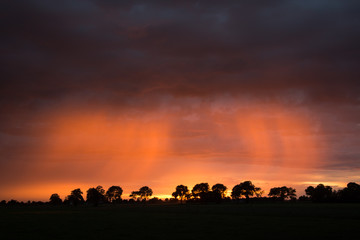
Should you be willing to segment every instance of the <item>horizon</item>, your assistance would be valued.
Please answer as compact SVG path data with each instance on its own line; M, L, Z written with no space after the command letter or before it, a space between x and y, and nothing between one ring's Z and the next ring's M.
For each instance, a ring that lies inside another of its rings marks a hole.
M33 199L25 198L26 194L21 194L16 197L10 197L7 199L0 199L0 201L5 200L5 201L16 200L20 202L37 201L47 202L52 194L58 194L63 201L69 194L74 189L80 188L83 193L84 200L86 197L86 191L90 188L94 188L98 186L102 186L105 191L112 186L120 186L124 191L121 196L121 198L127 200L131 199L130 195L132 191L135 191L141 187L146 185L142 185L135 189L129 190L124 188L120 185L110 185L106 186L99 184L101 185L85 186L78 187L72 188L66 187L59 191L52 191L56 189L54 186L50 185L48 186L53 190L47 190L41 189L40 197ZM320 184L327 186L331 186L335 190L340 190L346 187L347 182L345 185L333 185L325 183L309 183L305 182L301 187L299 192L297 188L293 188L296 190L296 198L299 198L301 196L305 196L305 188L311 186L315 187ZM252 181L256 187L260 187L263 192L261 197L268 197L268 195L270 188L286 186L287 187L294 187L285 184L276 186L269 186L266 188L262 188L256 181ZM167 194L157 194L155 190L150 198L158 198L163 200L167 198L169 199L173 198L172 193L175 189L175 185L171 192ZM231 193L234 186L230 186L223 184L228 188L225 193L225 197L231 197ZM188 187L190 192L195 185L177 184L180 185L184 185ZM29 190L29 191L32 196L34 195L33 189L37 189L34 187ZM211 187L219 182L213 184L209 184L211 190ZM199 183L209 183L204 181ZM234 184L236 185L241 182ZM150 185L149 187L152 189Z
M199 182L221 183L230 188L247 179L268 192L271 187L287 186L295 188L299 197L307 186L323 183L337 189L345 187L348 182L360 182L360 46L360 1L261 1L257 2L215 1L175 1L170 4L165 1L116 1L78 0L54 2L45 0L4 1L1 11L3 32L0 42L2 74L0 86L0 200L47 200L52 193L59 193L63 199L71 190L80 187L84 193L89 187L119 185L128 193L146 185L152 188L155 196L171 195L177 185L184 184L190 188Z

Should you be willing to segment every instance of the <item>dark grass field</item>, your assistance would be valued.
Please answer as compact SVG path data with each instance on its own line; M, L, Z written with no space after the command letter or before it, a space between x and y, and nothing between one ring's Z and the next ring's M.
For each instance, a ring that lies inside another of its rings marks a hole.
M0 207L0 228L1 232L0 239L360 239L360 204L303 204L295 203L285 204L251 204L207 205L125 205L92 207L88 206L72 207L63 206L59 207L44 206L34 207L27 206L19 207Z

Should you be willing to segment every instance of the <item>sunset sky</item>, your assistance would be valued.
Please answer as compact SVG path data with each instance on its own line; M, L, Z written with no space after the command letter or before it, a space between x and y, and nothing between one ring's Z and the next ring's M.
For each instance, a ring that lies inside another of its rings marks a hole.
M347 1L333 0L185 1L45 0L5 0L0 5L0 66L1 71L0 92L0 200L48 200L52 193L59 193L62 199L78 186L85 192L90 187L120 185L124 190L124 198L144 185L151 187L157 197L168 197L180 183L189 186L202 182L225 184L229 189L242 181L250 180L268 193L269 188L285 185L296 188L299 197L307 186L323 183L339 189L351 181L360 183L360 0Z

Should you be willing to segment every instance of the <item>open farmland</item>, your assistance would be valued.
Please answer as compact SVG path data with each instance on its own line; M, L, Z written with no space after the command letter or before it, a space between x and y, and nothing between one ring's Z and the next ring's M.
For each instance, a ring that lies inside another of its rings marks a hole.
M360 204L302 204L298 203L290 204L284 204L239 204L197 205L107 205L96 207L84 206L76 207L60 206L62 207L41 206L37 207L21 206L0 209L0 226L2 239L141 239L147 238L156 239L229 239L235 237L239 239L307 239L311 238L326 239L353 239L360 234Z

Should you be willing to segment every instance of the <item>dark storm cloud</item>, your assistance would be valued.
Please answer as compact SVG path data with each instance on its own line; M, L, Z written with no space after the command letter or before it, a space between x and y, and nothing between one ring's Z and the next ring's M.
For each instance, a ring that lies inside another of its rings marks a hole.
M113 91L120 100L147 90L183 95L207 95L222 92L240 93L249 92L262 96L279 94L288 89L298 89L307 93L311 101L358 102L359 85L358 80L360 21L358 14L360 6L357 2L323 1L260 1L249 3L234 1L184 1L170 2L164 1L65 1L58 2L44 1L6 1L2 8L2 53L1 62L3 70L2 99L5 105L11 102L31 101L36 105L49 99L57 101L73 93L86 92L111 98Z
M310 107L324 112L322 116L331 116L322 122L330 135L334 125L341 126L336 132L358 132L356 125L359 121L359 99L360 83L359 79L360 5L358 1L178 1L111 1L89 0L65 1L8 1L2 2L0 26L2 30L0 42L1 86L0 91L1 131L7 134L39 135L49 127L35 116L65 104L80 108L84 106L111 106L115 108L137 108L144 111L161 106L170 99L169 104L177 102L173 99L191 97L207 99L228 94L235 97L243 96L260 101L277 101ZM341 115L344 120L334 119L334 115Z

